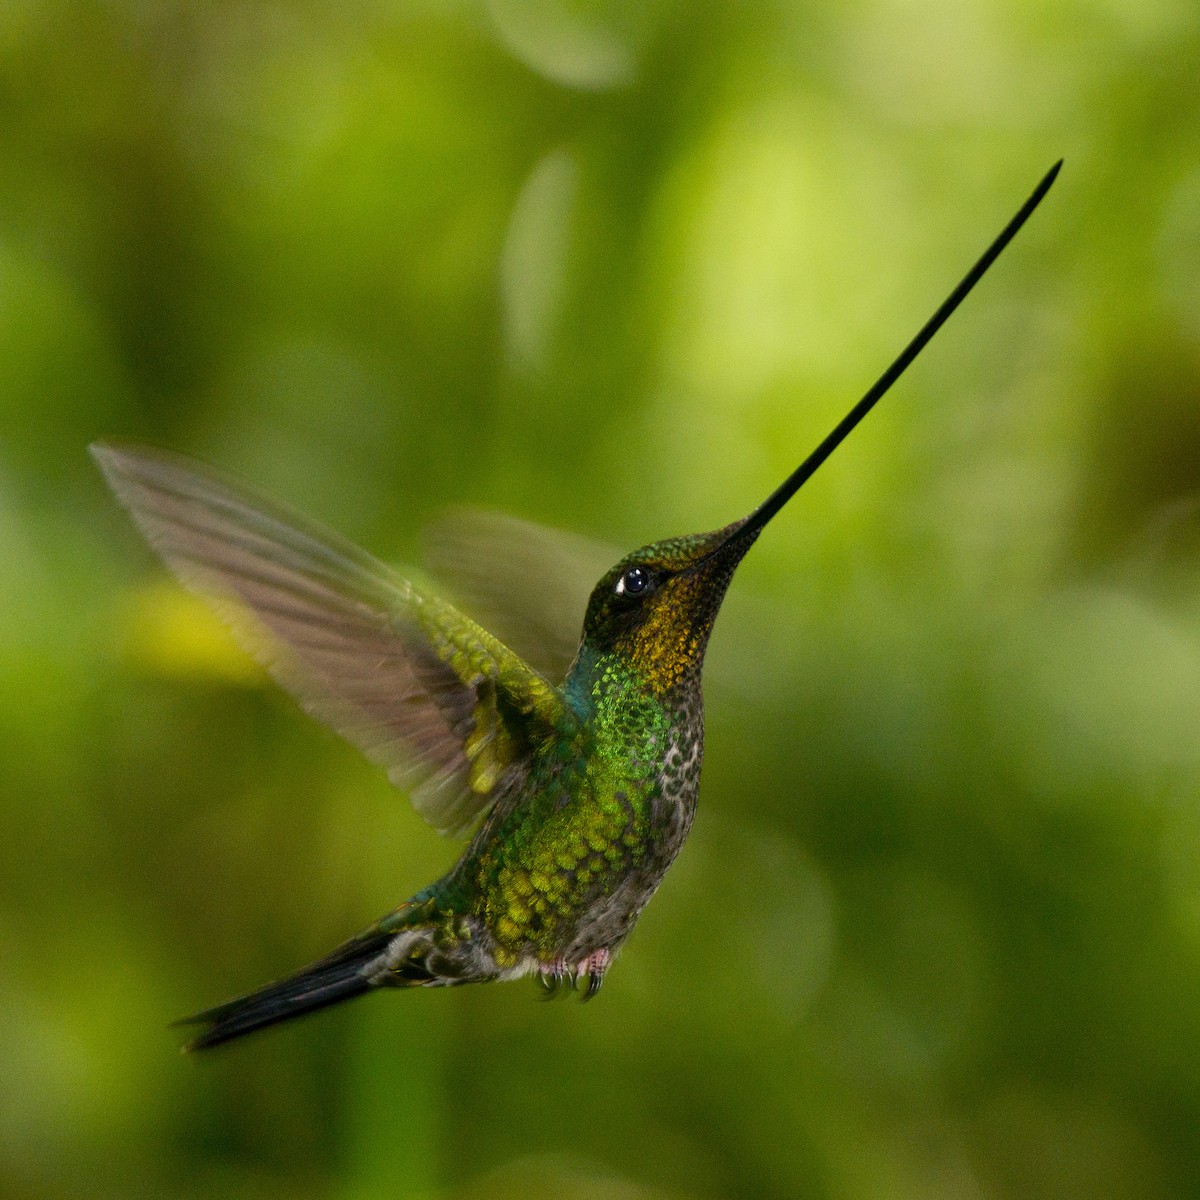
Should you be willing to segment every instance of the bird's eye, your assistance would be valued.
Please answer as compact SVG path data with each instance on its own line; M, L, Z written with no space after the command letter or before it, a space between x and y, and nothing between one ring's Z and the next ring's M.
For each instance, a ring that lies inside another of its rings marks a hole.
M627 569L617 582L616 591L618 595L633 597L643 594L650 585L650 577L647 571L640 567L635 566Z

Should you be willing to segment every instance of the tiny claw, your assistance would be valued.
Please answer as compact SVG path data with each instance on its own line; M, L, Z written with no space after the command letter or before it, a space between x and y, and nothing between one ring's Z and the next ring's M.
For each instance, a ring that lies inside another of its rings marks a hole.
M539 984L543 991L543 999L549 1000L560 994L564 984L574 990L576 986L576 974L568 968L563 960L559 959L549 964L541 964L538 971L537 978Z
M585 1002L591 999L599 992L606 971L611 961L611 956L607 948L592 952L584 961L579 964L579 975L588 975L588 984L582 999Z

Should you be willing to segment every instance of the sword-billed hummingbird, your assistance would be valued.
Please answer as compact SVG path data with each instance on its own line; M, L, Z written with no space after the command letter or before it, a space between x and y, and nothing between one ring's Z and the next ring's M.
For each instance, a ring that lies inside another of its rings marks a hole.
M709 635L734 569L766 525L895 381L974 286L1045 196L1062 163L1052 168L990 247L880 379L804 462L751 514L714 532L657 541L625 557L604 574L590 595L576 657L561 683L545 676L476 622L332 533L188 460L147 449L101 444L91 448L112 488L155 548L185 583L214 600L286 689L400 781L419 775L411 797L417 810L444 833L476 832L451 871L325 957L281 981L186 1019L204 1027L188 1048L211 1047L254 1030L380 987L445 986L533 975L550 988L584 981L590 997L687 836L696 806L703 742L701 668Z

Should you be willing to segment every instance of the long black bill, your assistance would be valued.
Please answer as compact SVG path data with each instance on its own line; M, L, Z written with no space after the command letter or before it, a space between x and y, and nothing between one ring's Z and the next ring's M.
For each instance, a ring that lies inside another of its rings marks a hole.
M734 543L753 538L815 472L903 373L984 275L1038 206L1054 182L1062 165L1061 158L1046 174L1025 202L970 270L888 368L831 432L786 480L735 529L721 548L731 548Z

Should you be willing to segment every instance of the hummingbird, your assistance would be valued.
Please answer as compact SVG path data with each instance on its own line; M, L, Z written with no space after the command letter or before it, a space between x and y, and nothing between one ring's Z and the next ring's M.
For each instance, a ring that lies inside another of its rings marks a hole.
M533 975L549 992L565 986L592 997L689 833L697 803L703 745L702 666L711 630L734 571L764 528L887 391L972 289L1043 199L1062 165L1059 161L895 361L811 454L750 514L714 531L656 541L622 558L601 577L588 599L578 650L564 678L556 682L467 615L331 531L192 460L144 447L99 442L90 448L111 487L148 540L185 585L209 598L286 690L409 789L415 809L443 833L471 837L449 872L319 960L295 973L179 1022L202 1027L184 1049L200 1050L380 988L443 987ZM534 576L525 581L532 596L548 582Z

